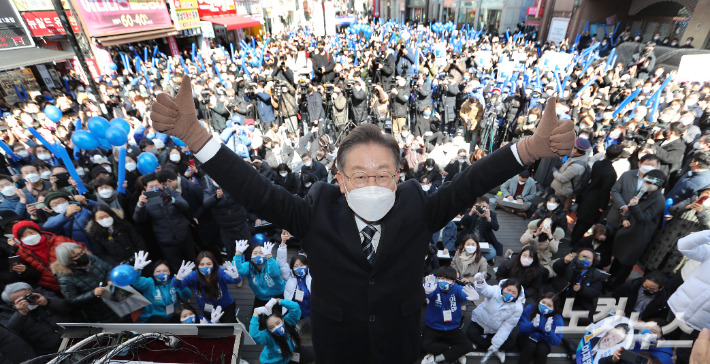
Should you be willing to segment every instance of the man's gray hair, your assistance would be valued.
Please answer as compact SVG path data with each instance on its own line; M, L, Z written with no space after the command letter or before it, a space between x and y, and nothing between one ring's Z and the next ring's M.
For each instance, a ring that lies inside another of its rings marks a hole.
M55 250L55 252L57 259L62 265L67 266L71 265L73 263L72 259L72 255L75 249L78 248L83 249L79 244L73 243L61 243Z
M22 290L28 290L32 291L34 289L28 283L22 282L18 282L7 285L2 293L2 300L11 305L15 302L9 298L9 295Z

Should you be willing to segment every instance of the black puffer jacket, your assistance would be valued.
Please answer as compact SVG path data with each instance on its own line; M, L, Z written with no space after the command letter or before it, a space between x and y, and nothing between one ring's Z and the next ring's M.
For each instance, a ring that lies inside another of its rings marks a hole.
M289 173L285 178L281 177L278 173L274 179L274 183L283 187L288 191L293 194L297 194L299 185L299 180L294 173Z
M53 292L40 288L33 291L42 295L48 300L47 306L39 306L25 315L20 314L20 312L6 304L0 305L0 321L2 325L22 335L39 355L43 355L57 352L62 341L59 328L56 323L72 322L70 315L73 308L60 298Z
M123 229L104 236L98 236L92 233L93 249L93 253L99 258L112 266L118 265L122 262L126 261L133 257L137 251L148 251L145 241L135 228L128 223L125 223ZM93 231L92 225L97 223L92 219L87 225L87 231Z
M37 357L38 355L33 349L19 334L8 329L0 325L0 364L14 364L23 362Z
M210 189L204 190L204 202L203 207L206 209L212 209L216 220L220 228L227 230L235 230L246 227L247 223L247 213L243 206L236 202L224 189L222 198L217 199L216 194L216 190Z
M150 219L156 239L159 244L174 245L191 238L190 228L190 223L185 216L189 211L189 206L186 200L174 190L163 191L169 194L168 201L160 204L137 206L135 210L133 218L135 222L142 223Z
M61 291L65 298L66 303L82 310L86 316L89 322L99 322L104 323L119 322L119 317L103 301L102 299L94 295L94 289L103 283L104 287L110 279L110 273L112 268L109 264L90 254L89 258L90 262L88 266L84 268L80 268L75 266L68 267L57 261L51 264L51 270L56 277L59 283Z

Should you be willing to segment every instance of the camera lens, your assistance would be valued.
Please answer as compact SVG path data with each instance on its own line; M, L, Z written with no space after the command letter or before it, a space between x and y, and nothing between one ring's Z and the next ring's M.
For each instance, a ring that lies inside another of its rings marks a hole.
M33 303L39 299L39 296L36 295L32 293L29 293L24 297L27 302L31 304Z

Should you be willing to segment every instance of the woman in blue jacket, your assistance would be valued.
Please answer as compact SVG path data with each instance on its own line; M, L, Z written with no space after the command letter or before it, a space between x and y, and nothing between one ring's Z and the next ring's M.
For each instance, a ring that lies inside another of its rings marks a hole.
M62 192L51 192L45 196L44 204L52 209L57 214L47 219L43 226L44 230L67 237L86 246L89 250L93 252L93 247L91 243L91 239L86 229L87 224L92 220L91 210L100 204L92 200L88 199L81 195L70 197Z
M298 304L292 301L284 299L272 299L263 307L255 308L250 324L249 333L257 344L265 346L258 360L263 364L279 363L283 364L292 363L311 363L314 359L312 347L303 347L298 333L295 326L300 320L301 312ZM272 308L282 306L288 310L286 315L282 316L279 310L272 312ZM260 325L264 325L267 330L260 330Z
M547 360L547 356L551 351L553 345L559 345L562 338L562 333L556 333L556 327L564 327L563 317L560 315L561 307L561 302L558 296L552 292L547 292L539 302L528 305L523 312L519 321L519 332L516 340L518 348L521 350L520 358L518 362L522 364L527 364L534 358L535 364L545 364Z
M195 263L191 262L183 263L175 277L172 280L172 286L178 288L183 288L188 287L194 292L197 299L198 306L206 313L213 313L217 306L221 306L225 315L222 323L236 323L236 305L230 292L229 292L227 284L239 284L242 280L235 266L228 262L225 263L225 268L223 269L219 266L213 254L207 251L203 251L198 254L196 261L198 267L198 271L192 271L195 267Z
M274 243L266 242L263 246L258 244L253 247L250 261L244 261L243 253L249 245L247 240L241 240L236 242L236 249L234 259L234 265L238 267L238 272L248 280L249 285L255 294L254 304L254 308L264 306L267 302L273 298L283 298L285 283L281 276L281 272L278 263L272 256L272 251Z
M165 323L170 321L179 305L178 299L188 300L192 294L189 288L175 288L170 283L170 269L167 262L163 260L157 261L154 265L153 275L149 278L140 276L140 271L151 261L146 261L148 254L140 251L136 255L134 266L139 273L132 285L136 289L142 292L144 297L152 303L148 306L144 307L139 318L139 322L144 323Z

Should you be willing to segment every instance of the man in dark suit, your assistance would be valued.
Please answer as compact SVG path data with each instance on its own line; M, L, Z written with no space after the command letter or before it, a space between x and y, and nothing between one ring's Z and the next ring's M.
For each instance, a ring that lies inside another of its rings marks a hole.
M653 154L647 154L642 157L638 164L639 169L633 169L622 174L611 189L612 206L607 216L607 226L610 230L613 236L622 224L622 216L628 213L628 203L638 192L643 182L643 176L651 170L657 169L660 163L658 157Z
M652 144L655 154L660 158L660 165L658 168L669 178L675 174L675 172L679 170L681 166L686 146L682 139L683 134L687 129L688 127L679 122L673 122L664 132L665 141L661 143L657 143L652 139L647 140L647 144Z
M183 102L183 95L191 92L185 81L177 97L160 94L153 106L153 126L184 141L203 164L203 169L240 203L250 210L299 238L309 258L309 269L312 276L311 320L316 363L413 363L419 356L421 309L425 297L421 279L425 254L432 234L442 228L479 196L523 170L525 166L540 158L569 154L575 143L572 122L556 120L554 97L550 102L535 135L504 147L477 162L432 196L427 196L417 182L409 181L399 184L399 149L395 140L374 124L364 124L354 129L341 143L337 157L339 186L315 182L305 198L296 197L285 190L268 183L238 156L218 143L198 122L194 110Z
M583 238L585 233L601 218L602 211L607 208L611 189L617 180L616 172L611 162L621 155L622 147L618 144L613 144L606 149L606 154L605 159L595 162L592 168L590 181L587 187L577 199L579 206L577 210L577 221L572 232L571 241L573 245Z

